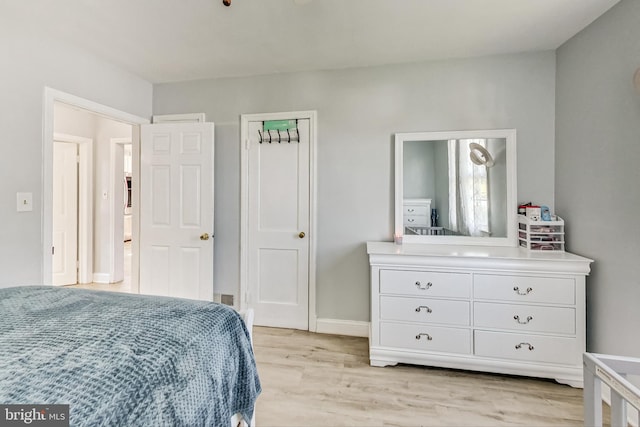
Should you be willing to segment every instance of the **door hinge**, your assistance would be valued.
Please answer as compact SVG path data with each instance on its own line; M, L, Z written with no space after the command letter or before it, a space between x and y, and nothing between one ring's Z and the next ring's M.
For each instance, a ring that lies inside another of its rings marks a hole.
M54 255L55 255L55 248L56 247L52 246L51 254Z

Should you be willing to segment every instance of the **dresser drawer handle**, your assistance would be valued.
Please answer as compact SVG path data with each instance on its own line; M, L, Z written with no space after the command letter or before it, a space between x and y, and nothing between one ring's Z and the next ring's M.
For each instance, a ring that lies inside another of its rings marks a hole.
M426 290L430 288L433 285L432 282L429 282L425 285L423 285L420 281L416 281L415 284L418 288L422 290Z
M416 335L416 340L420 340L424 335L426 337L428 341L431 341L433 338L429 334L425 333L420 333Z
M526 290L525 292L521 292L519 287L517 286L516 286L512 289L519 295L526 295L530 293L533 289L530 287L526 288Z
M415 220L411 218L407 219L407 222L414 222Z
M426 313L432 313L432 309L430 307L426 306L419 306L414 310L419 313L420 313L423 308L426 310Z
M514 320L515 320L520 324L525 325L523 324L528 324L534 318L531 316L527 316L526 320L525 321L521 321L519 315L514 315Z
M410 213L415 211L416 210L412 208L408 208L407 211L410 212Z
M523 342L516 345L515 344L515 349L521 349L523 345L524 346L528 346L529 351L533 351L534 350L534 346L532 344L524 342Z

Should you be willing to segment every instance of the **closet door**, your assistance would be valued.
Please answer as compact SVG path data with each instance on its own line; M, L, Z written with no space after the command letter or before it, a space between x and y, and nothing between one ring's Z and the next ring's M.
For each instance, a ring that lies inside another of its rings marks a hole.
M260 132L263 128L263 121L249 121L247 132L248 167L247 174L247 218L247 298L248 306L255 309L255 325L293 328L308 330L310 251L310 119L297 119L298 140L288 141L288 136L283 136L281 141L260 141Z

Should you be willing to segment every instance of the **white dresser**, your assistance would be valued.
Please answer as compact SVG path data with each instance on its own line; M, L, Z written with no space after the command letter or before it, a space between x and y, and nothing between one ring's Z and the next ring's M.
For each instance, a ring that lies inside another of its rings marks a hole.
M371 269L371 308L370 361L372 366L384 366L405 363L548 378L574 386L582 386L582 354L585 350L585 276L589 273L592 260L564 252L532 252L514 247L494 247L412 244L397 245L385 242L368 242L367 247Z
M403 222L404 226L427 227L431 226L431 199L403 199Z

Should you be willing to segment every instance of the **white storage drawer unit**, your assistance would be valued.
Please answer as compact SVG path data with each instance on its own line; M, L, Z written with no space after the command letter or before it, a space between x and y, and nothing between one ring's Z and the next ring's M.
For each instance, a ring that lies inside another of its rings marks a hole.
M482 247L412 244L397 245L385 242L369 242L367 246L371 269L371 313L370 362L374 367L408 363L548 378L575 386L582 386L582 353L586 350L585 276L589 273L591 260L565 252L541 252L532 257L527 250L514 247Z
M430 214L431 216L431 199L404 199L403 204L403 222L404 226L429 227L431 224Z

